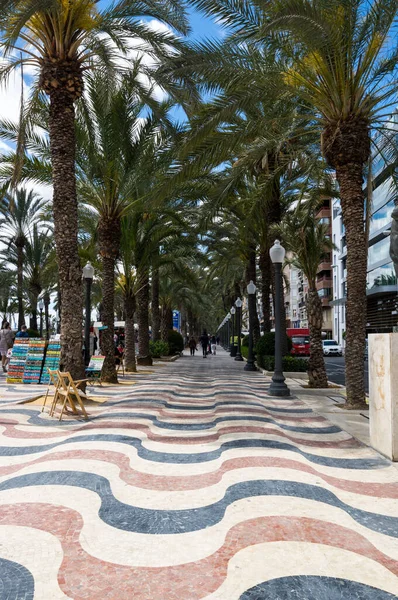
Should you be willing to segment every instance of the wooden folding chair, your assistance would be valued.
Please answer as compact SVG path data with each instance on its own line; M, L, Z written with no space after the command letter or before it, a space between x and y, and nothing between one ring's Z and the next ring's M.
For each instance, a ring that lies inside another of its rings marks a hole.
M88 399L88 396L79 387L82 383L87 381L87 379L74 381L69 372L63 372L57 371L60 384L58 392L58 396L63 399L59 420L61 420L67 405L68 404L73 414L76 415L83 414L84 418L88 421L88 416L83 403L82 399ZM77 404L80 406L81 412L80 414L77 408Z
M121 367L123 376L125 375L124 364L124 352L118 357L120 361L120 362L116 367L117 374L119 371Z
M57 403L59 386L60 385L57 370L52 370L47 368L49 374L50 380L48 384L46 394L42 408L41 412L43 412L47 402L50 390L50 386L53 385L54 387L54 397L48 414L52 415L54 411L56 403Z

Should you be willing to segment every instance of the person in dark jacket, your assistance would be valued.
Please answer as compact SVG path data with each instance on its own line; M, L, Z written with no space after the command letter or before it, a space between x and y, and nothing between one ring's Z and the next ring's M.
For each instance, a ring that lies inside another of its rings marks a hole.
M194 356L195 352L195 351L197 348L197 344L195 338L192 336L189 340L188 346L189 344L190 352L191 356Z
M206 358L207 356L208 347L209 343L209 337L206 330L204 330L203 333L200 338L200 342L202 347L203 357Z

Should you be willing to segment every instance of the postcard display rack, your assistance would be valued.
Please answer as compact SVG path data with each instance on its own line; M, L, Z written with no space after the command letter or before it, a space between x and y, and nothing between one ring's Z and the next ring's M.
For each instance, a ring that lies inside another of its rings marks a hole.
M23 378L23 383L39 383L45 354L46 342L44 339L36 338L29 338L29 347L26 359Z
M29 339L23 338L16 338L12 351L12 355L10 361L8 369L7 379L7 383L22 383L24 374L25 365L29 347Z
M51 341L48 343L46 355L44 364L40 380L40 383L45 384L50 384L50 377L47 369L58 370L60 362L60 352L61 348L59 340L57 341Z

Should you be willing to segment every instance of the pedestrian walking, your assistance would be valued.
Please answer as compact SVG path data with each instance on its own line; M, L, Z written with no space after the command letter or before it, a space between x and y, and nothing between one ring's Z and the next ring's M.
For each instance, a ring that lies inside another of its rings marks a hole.
M8 351L13 345L13 334L9 323L5 322L3 327L0 332L0 348L3 372L7 372L8 357L7 356Z
M220 338L221 337L217 336L216 341L217 345L221 344L220 343Z
M211 338L211 351L213 355L216 355L217 341L215 336L213 335Z
M206 358L207 356L208 347L209 343L209 337L206 330L204 330L203 333L200 338L200 342L202 347L203 357Z
M26 325L22 325L21 330L17 332L16 337L17 338L29 338L29 334L27 330L27 326Z
M190 355L193 357L197 348L197 344L195 339L193 336L189 339L189 343L188 343L190 351Z

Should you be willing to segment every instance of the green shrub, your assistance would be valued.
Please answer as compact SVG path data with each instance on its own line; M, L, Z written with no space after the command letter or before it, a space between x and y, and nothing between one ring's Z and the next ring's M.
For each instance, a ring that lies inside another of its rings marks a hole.
M306 372L308 369L308 361L309 360L292 356L285 356L282 360L282 367L284 372ZM257 362L258 366L269 371L273 371L275 365L274 356L257 355Z
M241 346L244 347L248 347L249 345L249 335L245 335L242 340L241 342Z
M265 332L263 336L259 339L255 346L255 351L257 355L269 356L273 356L275 352L275 332ZM286 335L288 353L292 348L292 343L291 338Z
M150 341L150 352L153 358L158 358L162 356L168 356L169 354L169 345L168 343L161 340L155 341L157 342Z
M184 344L183 337L180 333L174 330L169 330L168 335L169 355L173 355L182 352L184 348Z
M307 372L308 368L308 359L292 356L284 356L283 359L283 370L287 372Z
M28 331L29 338L40 338L40 334L39 331L30 328L26 330Z
M247 346L241 346L241 353L243 357L247 359L248 357L248 350L249 350Z

